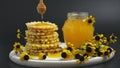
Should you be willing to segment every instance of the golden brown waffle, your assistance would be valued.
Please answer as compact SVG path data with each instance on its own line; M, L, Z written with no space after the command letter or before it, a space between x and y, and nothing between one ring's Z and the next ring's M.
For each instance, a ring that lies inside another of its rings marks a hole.
M60 41L59 40L58 38L53 39L55 38L51 39L28 39L26 40L32 43L43 44L53 44Z
M55 53L53 54L58 53L60 53L62 50L62 48L56 48L58 49L53 49L45 50L33 49L26 50L26 52L30 55L34 56L38 56L40 54L38 53L42 53L41 52L46 54L51 53Z
M46 30L53 31L58 30L57 24L56 26L54 23L47 22L41 21L43 22L37 21L39 22L30 22L26 23L28 30L32 31L32 32L36 31L35 32L45 31Z
M54 33L54 31L45 31L35 32L28 30L26 30L26 35L40 35L38 36L50 35Z
M55 32L49 35L40 35L40 33L38 34L39 33L34 33L34 34L30 32L26 31L26 39L30 38L31 39L49 39L54 38L58 38L58 36L59 36L57 32Z
M44 50L49 49L55 49L59 47L60 43L61 42L57 42L53 44L35 44L27 42L25 48L28 49L40 49Z
M56 44L38 44L26 43L26 45L25 49L27 53L31 55L36 56L41 52L46 53L46 54L49 53L57 53L63 50L62 49L62 48L59 47L60 43L58 42L54 43Z

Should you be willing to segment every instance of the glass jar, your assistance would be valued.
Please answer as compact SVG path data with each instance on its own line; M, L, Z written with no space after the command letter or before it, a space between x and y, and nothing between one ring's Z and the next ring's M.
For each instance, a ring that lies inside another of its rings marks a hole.
M71 12L67 14L67 19L64 24L62 28L64 39L64 40L67 44L69 42L73 44L74 44L75 47L78 47L83 44L87 41L92 39L93 37L94 32L94 28L93 25L87 25L89 24L85 22L85 19L89 16L87 12Z

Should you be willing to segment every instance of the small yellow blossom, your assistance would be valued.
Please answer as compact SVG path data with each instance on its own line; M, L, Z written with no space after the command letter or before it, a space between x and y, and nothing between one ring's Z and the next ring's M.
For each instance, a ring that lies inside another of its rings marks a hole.
M107 44L108 46L108 41L106 37L103 37L103 41L102 42L103 44Z
M76 49L72 43L68 42L67 45L67 47L63 48L67 50L68 50L73 53L75 49Z
M23 50L23 45L20 44L22 43L16 42L15 42L13 46L14 48L13 49L15 52L16 53L23 51L22 48Z
M40 53L38 57L39 57L40 60L42 60L46 59L46 55L44 53Z
M106 46L101 47L100 52L101 50L103 58L105 56L111 57L110 56L110 55L113 51L114 52L116 51L114 50L110 47L106 45Z
M92 24L95 23L95 19L91 14L90 16L86 18L85 22L90 23L88 24Z
M26 61L30 59L30 57L26 52L22 52L20 55L20 60L22 61L26 60Z
M96 49L95 45L90 42L86 42L84 45L83 52L83 54L88 54L89 56L93 56L95 52L95 48Z
M21 34L19 33L17 33L17 38L20 39L21 38Z
M111 43L115 43L117 40L117 36L116 36L112 33L110 36L110 41Z
M95 49L95 47L87 46L85 52L86 50L86 53L90 56L94 56L95 52L96 47Z
M61 54L61 57L65 59L65 60L69 60L73 59L73 54L68 50L64 49Z
M17 31L17 35L16 35L19 40L21 37L21 32L19 28Z
M91 57L80 55L82 54L78 54L78 60L77 58L76 62L82 64L80 63L84 63L84 62L89 60L90 58Z
M92 42L97 45L101 45L102 44L104 35L102 34L98 34L94 36Z
M21 32L19 28L17 31L19 34Z

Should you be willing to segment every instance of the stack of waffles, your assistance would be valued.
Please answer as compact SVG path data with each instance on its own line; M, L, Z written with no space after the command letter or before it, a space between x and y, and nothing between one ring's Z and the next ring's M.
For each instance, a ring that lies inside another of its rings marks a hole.
M62 50L60 46L59 47L60 43L58 36L59 38L59 36L57 32L56 32L58 29L57 25L53 24L55 23L46 22L42 21L43 22L38 21L36 22L30 22L26 23L27 29L29 29L25 31L26 33L26 39L27 43L26 41L25 51L30 55L34 56L38 56L40 52L42 52L46 54L51 53L58 53Z

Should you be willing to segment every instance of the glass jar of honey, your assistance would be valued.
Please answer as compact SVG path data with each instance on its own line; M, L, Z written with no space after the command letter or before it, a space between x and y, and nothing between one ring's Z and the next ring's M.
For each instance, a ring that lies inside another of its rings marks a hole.
M75 47L78 47L83 44L87 41L91 40L93 37L94 32L94 28L93 25L87 25L89 24L85 22L85 19L89 16L87 12L71 12L67 14L67 19L64 24L62 28L64 39L64 40L67 44L69 42L73 44L74 44Z

